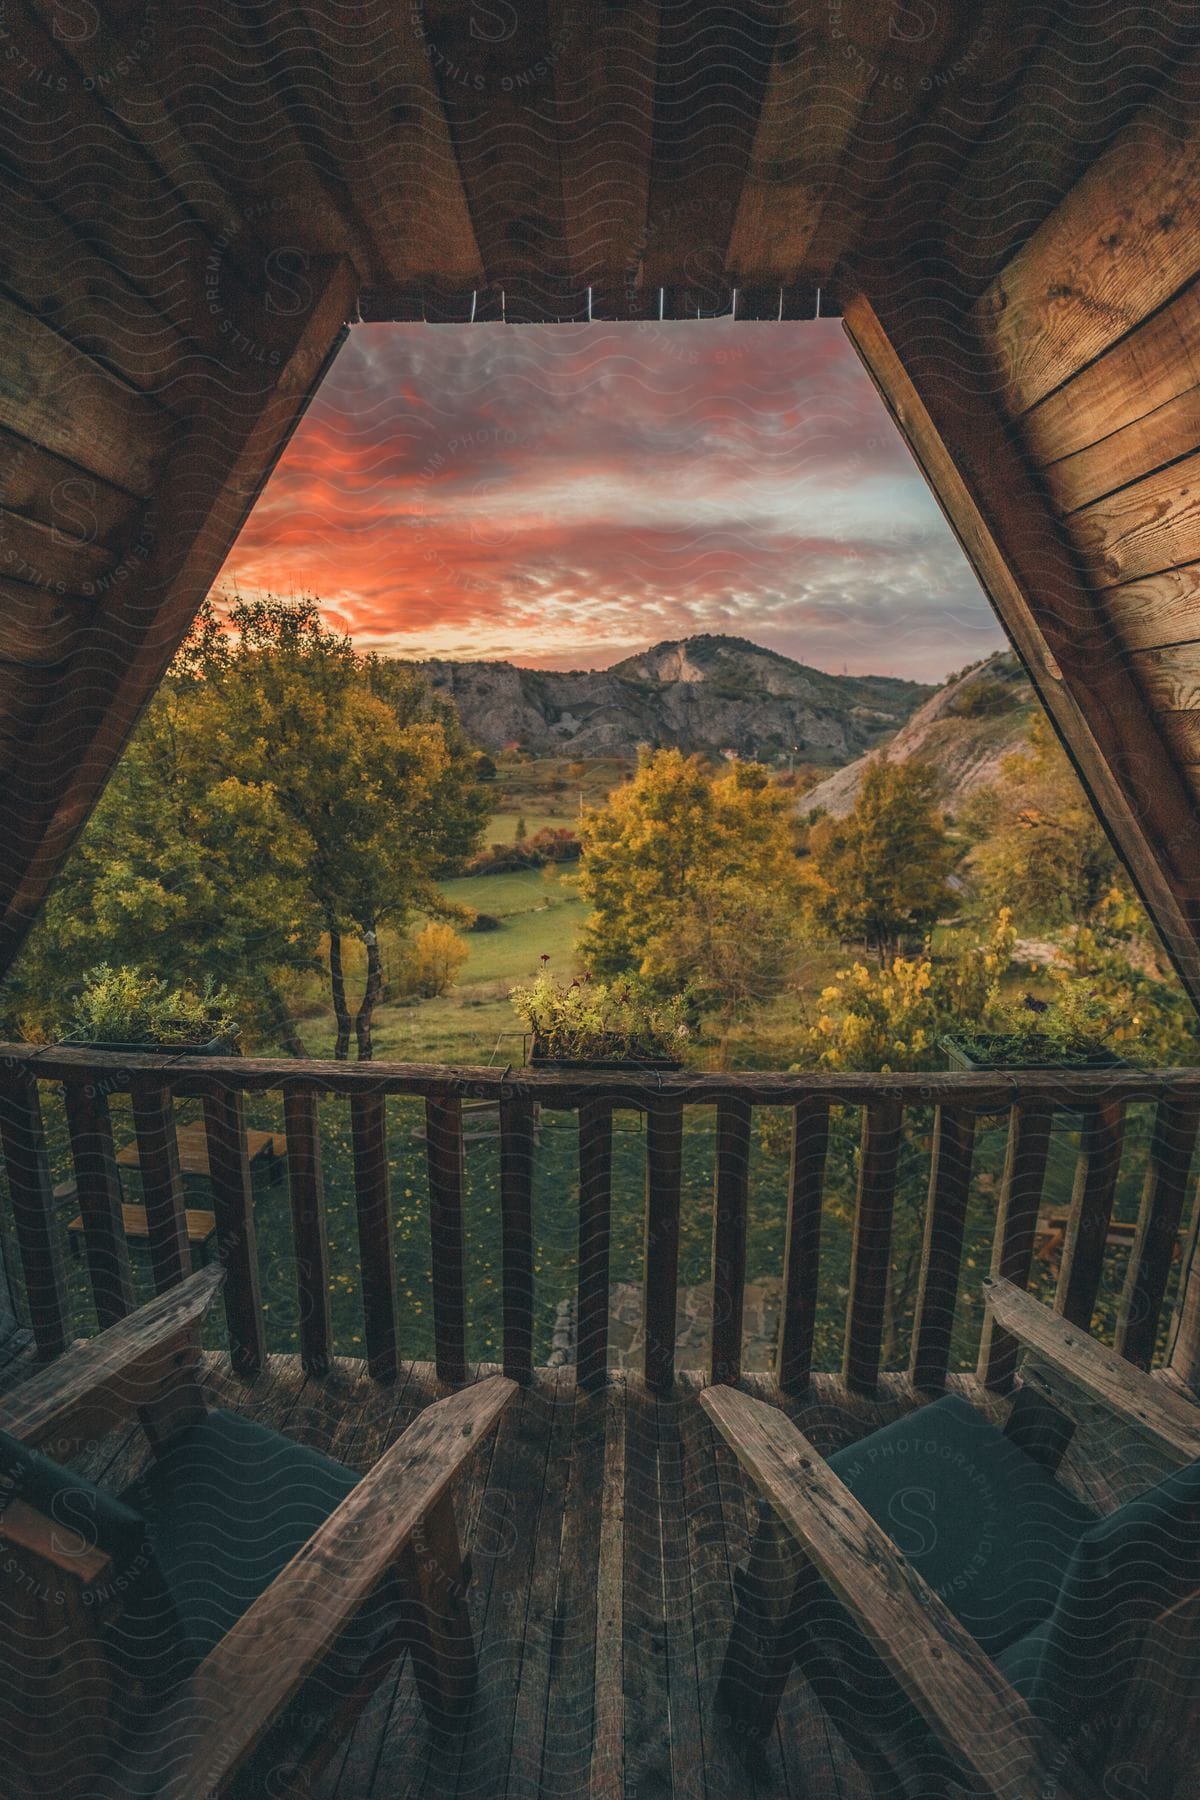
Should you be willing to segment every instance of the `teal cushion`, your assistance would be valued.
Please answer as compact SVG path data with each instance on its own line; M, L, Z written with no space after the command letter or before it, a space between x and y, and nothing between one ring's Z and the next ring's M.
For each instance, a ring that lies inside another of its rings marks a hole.
M1156 1615L1200 1587L1200 1464L1197 1460L1087 1529L1076 1545L1056 1604L1045 1624L1035 1676L1028 1688L1029 1703L1050 1722L1081 1717L1118 1707L1148 1624Z
M146 1543L146 1522L138 1511L82 1476L59 1465L39 1451L0 1430L0 1485L9 1490L10 1497L17 1497L71 1533L77 1534L83 1546L107 1553L119 1567L135 1559Z
M173 1597L190 1656L196 1662L211 1650L360 1481L354 1470L241 1415L219 1409L171 1439L161 1455L125 1496L143 1512L154 1552Z
M984 1417L958 1395L947 1395L829 1457L830 1465L912 1565L989 1655L994 1655L1047 1617L1054 1605L1075 1546L1096 1518Z

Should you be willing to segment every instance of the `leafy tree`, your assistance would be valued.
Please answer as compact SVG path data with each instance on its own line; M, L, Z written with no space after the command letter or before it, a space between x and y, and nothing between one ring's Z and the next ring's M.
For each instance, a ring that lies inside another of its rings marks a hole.
M307 843L304 886L328 938L330 989L336 1025L335 1057L346 1058L353 1023L360 1061L372 1057L372 1016L384 989L378 932L385 923L401 930L413 912L446 913L436 878L456 869L476 842L489 806L474 777L474 753L449 706L435 699L416 672L381 658L357 656L349 639L324 627L315 601L236 600L229 613L232 635L222 632L212 615L202 618L191 649L192 662L212 695L216 732L214 753L234 780L266 783L298 839ZM347 930L359 933L366 952L366 978L359 1006L351 1021L341 943Z
M969 858L969 874L985 909L1008 904L1028 930L1094 921L1113 887L1123 888L1124 880L1118 860L1044 714L1032 722L1026 748L1003 760L1000 781L970 798L959 817L963 828L976 842Z
M854 810L845 819L818 818L810 830L807 877L811 910L816 923L848 941L866 942L887 968L895 958L904 932L924 932L955 903L948 879L957 861L935 802L936 784L933 770L915 761L895 763L876 758L866 767Z
M790 974L797 926L799 888L795 823L789 799L757 764L738 763L716 775L699 759L674 750L642 751L634 777L583 819L580 889L594 907L580 946L585 960L601 976L635 971L663 988L691 989L700 1003L719 1012L726 1035L735 1018L778 993Z
M406 984L413 993L425 998L433 998L448 992L469 955L468 947L450 925L441 920L430 920L413 940Z

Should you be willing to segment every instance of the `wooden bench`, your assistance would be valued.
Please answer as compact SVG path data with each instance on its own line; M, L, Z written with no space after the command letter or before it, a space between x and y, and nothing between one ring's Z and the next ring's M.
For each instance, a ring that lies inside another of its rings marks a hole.
M287 1142L283 1133L248 1128L245 1133L249 1160L252 1166L261 1164L270 1182L274 1184L280 1180L285 1166ZM183 1175L210 1178L207 1132L203 1123L197 1122L178 1125L176 1131L180 1170ZM120 1167L137 1169L141 1166L137 1141L130 1141L117 1152L116 1161Z
M216 1230L215 1214L211 1211L202 1209L187 1209L184 1216L189 1246L192 1250L205 1251ZM122 1205L123 1231L128 1242L138 1244L149 1244L147 1211L144 1206L127 1203ZM73 1254L78 1257L84 1234L84 1221L80 1213L70 1220L67 1227ZM55 1193L65 1199L75 1193L74 1183L65 1183Z

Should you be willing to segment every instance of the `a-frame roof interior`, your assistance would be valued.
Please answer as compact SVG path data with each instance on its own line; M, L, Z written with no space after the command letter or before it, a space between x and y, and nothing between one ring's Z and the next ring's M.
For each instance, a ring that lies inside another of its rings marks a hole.
M0 968L7 964L350 321L809 317L838 311L1023 659L1193 998L1200 1000L1200 237L1200 17L1184 0L1102 9L1087 0L762 0L738 7L524 0L519 7L233 0L216 7L12 0L4 9L0 306Z

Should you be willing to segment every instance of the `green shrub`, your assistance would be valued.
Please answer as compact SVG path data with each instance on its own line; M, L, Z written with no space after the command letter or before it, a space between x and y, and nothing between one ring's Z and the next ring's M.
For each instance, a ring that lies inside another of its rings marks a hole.
M89 970L67 1025L67 1041L105 1041L121 1043L168 1043L205 1044L214 1039L236 1040L241 1029L231 1014L229 997L208 978L199 990L182 986L170 990L164 980L132 965L116 969L105 963Z

